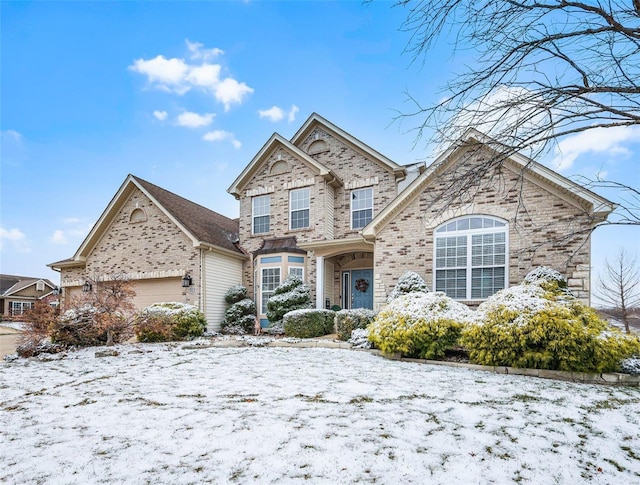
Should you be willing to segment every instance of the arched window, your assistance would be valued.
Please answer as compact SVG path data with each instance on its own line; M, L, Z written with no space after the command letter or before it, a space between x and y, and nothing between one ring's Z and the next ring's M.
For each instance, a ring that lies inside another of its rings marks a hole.
M139 208L136 208L131 212L130 217L130 222L132 223L143 222L147 220L146 214L143 209Z
M461 217L443 224L435 229L434 259L435 263L434 274L434 287L436 291L442 291L452 298L462 300L483 300L508 285L508 227L507 222L494 217L477 215Z

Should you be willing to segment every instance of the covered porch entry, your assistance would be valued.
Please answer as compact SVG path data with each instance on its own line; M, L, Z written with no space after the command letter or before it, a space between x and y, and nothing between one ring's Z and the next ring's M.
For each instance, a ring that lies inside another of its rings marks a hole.
M360 238L325 241L316 241L298 245L308 251L313 251L315 257L317 274L316 281L316 308L330 308L350 309L361 308L374 309L374 275L373 244L369 244Z

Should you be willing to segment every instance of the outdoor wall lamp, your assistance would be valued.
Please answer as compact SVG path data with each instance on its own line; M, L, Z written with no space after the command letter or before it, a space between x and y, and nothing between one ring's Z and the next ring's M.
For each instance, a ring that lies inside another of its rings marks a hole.
M86 293L91 291L92 290L92 286L90 282L86 281L83 285L82 287L82 291Z
M182 287L186 288L192 285L192 278L189 276L191 275L186 274L186 275L182 277Z
M62 289L59 287L55 287L53 290L53 295L56 296L60 295L62 293Z

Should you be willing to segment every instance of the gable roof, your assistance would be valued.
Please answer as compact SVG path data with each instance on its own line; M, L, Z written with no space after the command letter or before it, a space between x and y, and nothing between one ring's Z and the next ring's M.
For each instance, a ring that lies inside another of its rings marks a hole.
M406 175L406 168L396 163L364 143L318 114L313 112L301 127L291 139L292 144L298 146L308 135L313 129L319 126L326 131L341 139L353 148L384 167L395 174L397 178L403 179Z
M582 202L588 204L597 220L604 220L615 209L616 205L608 200L539 163L517 152L511 153L511 149L473 128L470 128L454 143L446 150L419 176L396 197L392 202L376 215L373 220L362 230L363 237L370 239L375 236L376 232L420 194L438 175L442 167L452 160L455 153L467 146L478 144L488 147L497 153L500 148L507 155L506 161L509 161L525 173L569 196L576 203Z
M82 243L72 258L49 264L49 267L55 268L76 266L83 263L114 219L123 205L132 193L137 189L147 196L192 242L194 247L203 246L215 247L233 255L241 257L246 257L238 245L239 224L237 220L233 220L133 175L129 174L100 217Z
M47 279L30 277L4 274L0 274L0 296L8 296L22 290L39 282L42 282L53 290L55 286L51 281Z
M262 164L277 147L281 147L289 152L308 166L319 175L332 184L342 185L342 182L335 173L323 164L313 158L293 144L277 133L274 133L226 191L238 199L243 188L254 175Z

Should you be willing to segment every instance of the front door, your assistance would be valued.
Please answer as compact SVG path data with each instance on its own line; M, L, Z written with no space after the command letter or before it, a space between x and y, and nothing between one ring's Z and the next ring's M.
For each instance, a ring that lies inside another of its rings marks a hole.
M373 269L364 269L360 270L351 270L351 308L360 308L373 309Z

